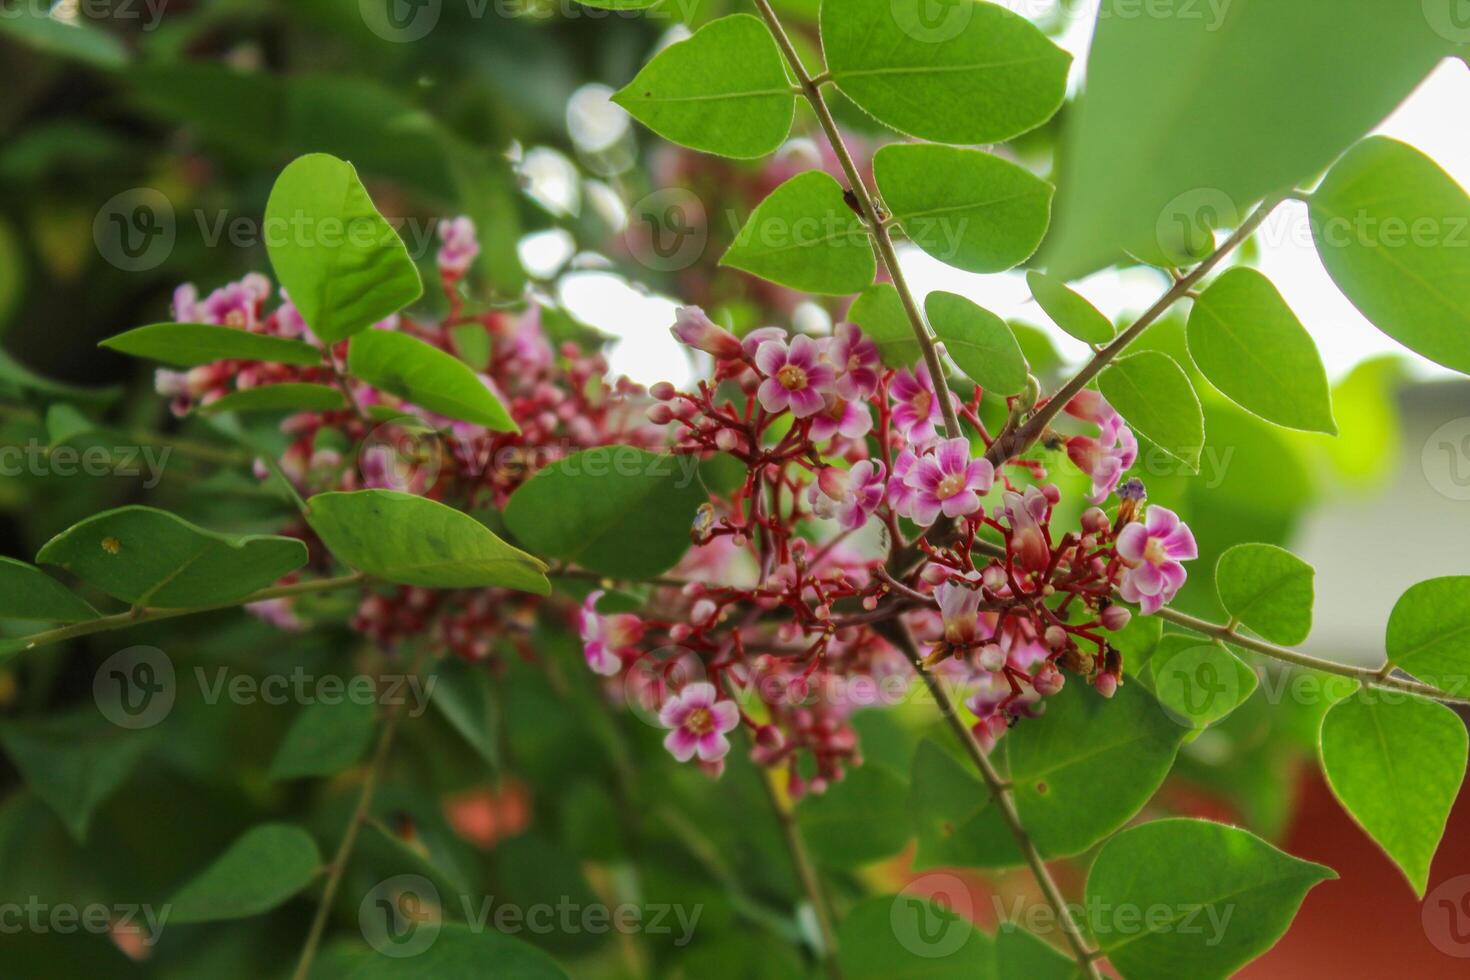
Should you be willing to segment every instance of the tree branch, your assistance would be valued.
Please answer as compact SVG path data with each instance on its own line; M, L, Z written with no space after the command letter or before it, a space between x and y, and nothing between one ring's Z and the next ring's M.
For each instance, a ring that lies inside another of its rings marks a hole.
M901 622L895 621L879 627L879 631L904 653L936 702L944 718L987 785L990 795L1008 826L1020 851L1053 911L1083 975L1094 980L1101 980L1101 974L1096 965L1097 953L1091 948L1071 914L1065 899L1024 827L1007 783L1001 778L963 720L959 716L943 684L925 668L921 651L908 627Z
M361 572L347 575L267 588L233 601L186 609L160 609L146 608L97 618L0 643L0 663L20 653L67 640L96 633L122 629L141 624L245 605L276 598L283 598L359 586L368 580Z
M961 438L962 432L939 355L923 315L900 267L889 230L874 201L873 197L855 164L821 90L821 85L831 78L827 71L814 77L806 70L790 38L767 0L755 0L756 6L783 53L806 99L813 109L841 166L873 239L874 246L895 287L920 347L943 413L946 437Z

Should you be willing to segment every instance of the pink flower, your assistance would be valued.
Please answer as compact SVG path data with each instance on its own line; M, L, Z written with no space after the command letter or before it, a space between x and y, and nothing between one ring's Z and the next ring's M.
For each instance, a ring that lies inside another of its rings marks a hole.
M740 720L738 708L732 700L718 700L715 685L705 682L695 682L686 685L663 705L659 713L660 723L671 730L664 740L665 747L679 762L687 762L697 754L700 760L707 763L720 761L728 753L730 746L725 734L738 726Z
M173 301L174 318L179 322L234 326L249 330L256 329L260 306L269 295L271 289L269 280L261 274L251 273L238 282L229 283L214 291L201 302L198 298L197 289L191 284L180 285L174 292Z
M1077 467L1092 477L1093 487L1089 502L1100 503L1113 493L1125 471L1133 465L1138 455L1137 440L1122 418L1098 392L1083 390L1068 403L1066 411L1075 417L1093 422L1099 426L1100 434L1098 438L1078 436L1068 440L1066 446L1068 456Z
M912 519L922 525L932 525L940 512L952 518L975 513L981 509L980 495L989 491L994 479L994 468L987 459L969 460L969 442L962 438L941 441L935 452L920 459L916 468L909 473L906 482L917 491L912 508Z
M713 322L699 306L687 306L676 309L676 322L670 331L676 339L687 346L703 351L719 359L729 359L741 357L742 351L741 342L736 336Z
M1173 599L1186 580L1186 572L1181 562L1198 557L1198 549L1193 534L1174 512L1159 506L1149 507L1144 523L1130 523L1118 534L1117 554L1128 566L1120 585L1120 592L1125 600L1138 603L1144 614L1151 615Z
M910 440L917 443L923 443L933 439L943 423L943 415L926 365L919 365L915 371L902 370L897 373L890 388L890 393L894 401L893 420L899 431Z
M854 530L862 526L883 500L885 488L885 470L881 462L862 460L845 471L835 466L822 469L817 482L809 491L809 498L819 516L830 518L835 516L845 530Z
M893 461L893 472L888 484L888 499L893 511L901 516L912 519L914 504L917 498L917 492L908 481L918 462L918 458L912 450L903 449Z
M829 396L822 411L813 416L809 434L813 442L823 442L838 434L854 440L864 438L872 428L872 419L867 403L862 401L849 401L839 397Z
M935 594L939 604L943 622L945 642L953 646L970 646L982 639L979 627L979 608L982 598L980 590L952 579L940 584Z
M827 356L835 372L837 392L843 399L851 400L869 397L877 390L880 370L880 357L876 343L863 335L858 327L851 323L839 323L827 348Z
M439 221L437 232L443 244L436 256L438 267L447 279L457 279L464 275L481 250L477 239L475 226L472 220L464 215L451 220Z
M788 336L787 331L780 327L772 326L767 326L754 329L745 334L740 340L742 353L747 357L753 359L761 344L774 340L784 342Z
M1044 571L1050 563L1051 549L1041 525L1047 520L1049 501L1044 493L1035 486L1026 487L1024 495L1008 491L1002 495L1004 515L1011 528L1011 548L1020 561L1023 567L1032 571Z
M796 418L810 417L820 411L824 405L823 393L830 389L834 379L832 369L820 360L820 347L816 341L806 335L797 335L788 346L779 341L768 341L760 345L755 356L756 365L767 377L758 388L757 397L767 412L776 413L789 409Z
M605 676L617 675L623 664L620 653L637 644L643 636L644 625L638 617L630 614L601 615L596 610L596 605L605 592L598 590L588 595L580 612L578 625L588 666L596 673Z

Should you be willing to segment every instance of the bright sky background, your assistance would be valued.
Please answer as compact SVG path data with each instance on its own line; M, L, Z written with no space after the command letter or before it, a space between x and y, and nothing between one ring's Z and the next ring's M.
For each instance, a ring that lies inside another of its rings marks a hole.
M1379 353L1396 352L1417 363L1425 376L1444 372L1393 342L1373 327L1333 285L1312 247L1303 204L1288 201L1257 237L1262 247L1261 265L1315 338L1331 377L1338 378L1363 359ZM613 369L643 383L665 380L688 383L693 376L690 361L668 335L676 301L638 291L616 275L590 271L565 277L560 298L575 315L619 338L609 354ZM1462 184L1470 187L1470 128L1459 124L1470 101L1470 69L1461 61L1445 61L1377 131L1400 139L1426 152ZM900 256L905 272L919 294L940 289L965 294L1003 317L1025 319L1043 326L1049 322L1031 299L1021 272L979 276L953 269L908 246ZM1159 295L1161 283L1148 269L1125 272L1103 271L1075 285L1104 312L1115 317L1144 309ZM608 89L591 85L575 98L567 114L573 133L592 133L597 144L610 145L626 138L627 122L620 109L606 101ZM547 196L567 210L598 204L591 197L605 189L590 183L588 191L579 191L553 158L526 161L550 185ZM1096 12L1088 3L1058 40L1075 55L1073 85L1081 78ZM522 252L530 264L557 267L569 257L570 246L563 233L548 233L526 242ZM1083 346L1054 329L1050 334L1064 352L1079 359L1086 354ZM1020 13L1034 12L1037 0L1001 0Z

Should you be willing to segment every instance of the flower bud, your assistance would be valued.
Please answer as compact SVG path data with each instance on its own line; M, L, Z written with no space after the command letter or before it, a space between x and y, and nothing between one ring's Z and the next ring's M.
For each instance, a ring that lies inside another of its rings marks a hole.
M649 407L645 413L649 421L657 425L664 425L670 423L673 419L673 413L669 406L665 404L656 404Z
M781 749L785 743L784 736L778 727L767 724L756 727L755 740L758 745L768 750L773 751Z
M1100 695L1106 698L1112 698L1116 692L1118 687L1118 681L1117 677L1109 673L1100 673L1093 680L1093 685Z
M1081 515L1081 526L1087 534L1100 535L1105 534L1109 528L1110 523L1106 514L1101 508L1091 507Z
M1000 565L993 564L985 568L982 574L982 585L993 592L1002 591L1007 585L1007 577L1004 569Z
M1053 696L1061 691L1065 683L1065 676L1053 665L1049 663L1042 666L1041 670L1032 678L1032 684L1037 693L1045 697Z
M727 452L732 452L740 448L745 441L741 434L731 429L722 428L715 435L714 440L718 449Z
M669 382L665 381L661 381L654 384L650 389L650 396L659 401L667 401L676 396L676 388Z
M1104 628L1116 632L1125 628L1131 620L1131 613L1126 607L1116 604L1112 604L1102 611L1100 618Z
M1058 650L1064 648L1068 643L1068 633L1060 626L1052 625L1047 628L1044 635L1044 640L1047 646L1053 650Z
M979 666L986 671L993 672L999 671L1005 666L1007 659L1005 652L998 644L991 643L984 646L980 651L978 659Z
M686 345L710 354L719 359L732 359L741 357L742 349L739 339L732 333L712 322L701 308L693 306L676 309L676 321L671 331L675 338Z

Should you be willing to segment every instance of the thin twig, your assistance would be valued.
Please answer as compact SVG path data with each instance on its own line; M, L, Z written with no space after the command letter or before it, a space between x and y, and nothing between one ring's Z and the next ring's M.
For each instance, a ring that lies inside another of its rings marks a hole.
M266 600L355 587L368 580L361 572L347 575L271 587L232 601L193 608L177 609L145 608L97 618L0 643L0 662L19 653L90 634L126 628L146 623L245 605Z
M800 883L813 907L822 943L822 961L829 976L834 980L841 980L842 975L836 959L837 943L833 916L828 897L808 852L793 814L777 792L770 770L763 768L758 775L773 812L777 819L789 854Z
M904 653L934 699L944 718L987 785L991 797L1009 828L1021 853L1053 911L1083 975L1098 980L1102 976L1096 965L1097 953L1091 948L1071 914L1069 906L1023 825L1008 783L1001 778L965 723L959 716L943 684L924 665L920 648L906 625L898 620L881 627L881 632Z
M308 935L293 975L293 980L307 980L329 918L332 904L361 829L368 819L373 799L408 699L397 699L388 707L374 753L366 773L357 803L332 862ZM427 654L426 648L419 653L410 669L410 673L417 674Z
M856 198L877 252L896 289L920 347L944 416L946 437L959 438L962 433L936 346L913 294L899 265L896 252L887 224L877 208L872 195L856 166L821 90L821 84L831 78L826 71L814 77L807 71L790 38L767 0L755 0L758 9L782 51L806 98L813 109L842 168L852 193Z

